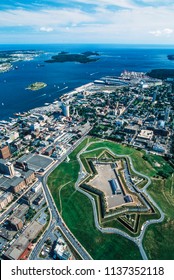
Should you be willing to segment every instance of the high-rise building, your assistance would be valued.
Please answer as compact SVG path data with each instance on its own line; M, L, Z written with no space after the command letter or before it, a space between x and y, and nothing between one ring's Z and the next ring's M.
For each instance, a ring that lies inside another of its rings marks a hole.
M170 112L170 108L169 105L166 109L165 114L165 121L167 122L169 119Z
M155 102L156 100L157 95L157 91L154 91L153 96L152 102Z
M5 174L3 175L8 175L12 177L15 175L14 167L12 163L8 162L7 163L4 159L0 159L0 173Z
M0 158L5 159L12 157L11 156L10 150L8 146L7 145L5 146L0 148Z
M70 106L68 104L64 103L62 103L62 111L64 116L69 117L70 117Z

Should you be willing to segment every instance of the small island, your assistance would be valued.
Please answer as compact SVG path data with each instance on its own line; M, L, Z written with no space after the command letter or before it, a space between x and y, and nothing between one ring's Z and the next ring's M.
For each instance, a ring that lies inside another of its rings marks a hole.
M26 90L30 90L35 91L39 90L47 86L47 84L42 82L36 82L32 84L27 87Z
M174 55L169 55L167 56L169 60L174 60Z
M93 52L89 51L79 54L72 54L67 52L63 52L63 51L59 53L57 54L59 55L52 56L50 60L44 61L47 63L55 63L74 62L84 63L95 62L100 59L95 56L99 56L100 55L96 52ZM91 57L92 56L94 57Z

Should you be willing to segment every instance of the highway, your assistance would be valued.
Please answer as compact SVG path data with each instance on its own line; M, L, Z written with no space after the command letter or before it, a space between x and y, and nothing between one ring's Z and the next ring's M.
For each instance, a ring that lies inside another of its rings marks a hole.
M91 260L92 258L89 254L85 249L73 235L67 227L64 222L58 211L51 194L47 185L47 179L51 172L66 159L67 156L85 139L86 135L85 134L82 138L77 141L75 145L66 152L59 161L54 164L44 175L45 176L38 176L39 180L43 183L43 188L47 203L49 207L50 213L50 221L48 226L46 230L37 243L31 253L29 259L32 260L38 259L38 256L44 244L44 243L49 236L49 235L57 225L63 233L68 241L78 253L84 260Z
M143 239L145 232L145 231L150 224L160 223L164 220L165 216L163 212L157 204L147 192L147 188L151 183L151 179L147 176L135 170L132 161L131 157L127 155L119 155L115 154L108 148L106 148L110 153L115 155L118 157L125 157L129 159L130 164L131 168L134 172L142 177L143 177L148 180L147 181L146 185L140 190L138 188L138 191L145 194L148 198L151 203L157 208L161 215L159 219L147 220L143 225L141 229L140 235L137 237L132 237L123 231L113 228L103 228L99 225L97 211L95 202L93 197L88 193L84 191L78 187L80 182L84 177L84 171L83 164L81 161L80 156L81 154L99 150L104 149L102 148L98 148L86 151L88 147L92 145L94 143L101 143L104 141L101 141L97 142L92 142L88 144L78 153L77 158L80 165L80 170L78 179L75 185L76 189L85 195L89 198L92 204L94 217L95 224L96 228L102 232L103 233L113 233L118 234L134 242L138 247L140 251L141 255L144 260L148 259L145 251L142 244Z

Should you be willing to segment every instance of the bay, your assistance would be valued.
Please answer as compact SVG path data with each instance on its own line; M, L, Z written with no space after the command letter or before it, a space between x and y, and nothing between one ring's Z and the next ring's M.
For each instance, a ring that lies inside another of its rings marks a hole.
M75 45L65 45L61 44L57 45L0 45L0 51L17 50L39 50L45 52L31 61L18 62L13 65L19 68L0 74L0 120L8 120L9 117L13 117L13 113L27 111L33 108L42 106L46 103L49 103L59 99L61 95L70 91L86 83L88 83L107 75L119 75L123 70L134 71L140 71L147 72L156 68L163 68L174 69L174 61L168 60L167 55L170 54L174 54L174 46L168 46L162 45L158 46L146 45L89 45ZM61 51L66 51L72 53L81 53L85 51L95 51L99 52L100 58L98 61L85 64L75 63L76 62L56 63L51 64L43 62L47 59ZM37 81L47 83L48 86L36 92L25 90L27 86ZM38 67L39 64L45 66L41 67Z

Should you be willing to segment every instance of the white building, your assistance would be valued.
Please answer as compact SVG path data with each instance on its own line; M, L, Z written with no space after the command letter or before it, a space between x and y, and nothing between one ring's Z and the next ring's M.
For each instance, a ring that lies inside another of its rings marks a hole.
M72 258L70 251L69 252L68 248L63 239L59 238L57 243L54 249L54 253L59 259L64 260L68 260Z
M67 104L63 103L62 106L62 111L64 116L69 117L70 117L70 106Z

